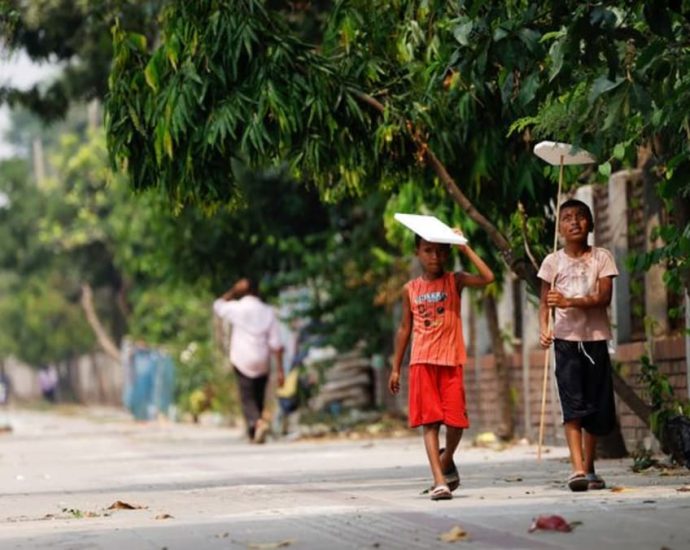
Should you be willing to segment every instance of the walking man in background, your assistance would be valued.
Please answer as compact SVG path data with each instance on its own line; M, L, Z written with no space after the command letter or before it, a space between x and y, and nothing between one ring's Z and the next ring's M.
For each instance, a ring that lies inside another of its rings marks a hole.
M258 296L255 282L247 277L238 281L213 304L214 314L232 325L229 358L237 377L238 386L243 414L245 418L249 440L256 443L264 443L270 425L263 416L266 388L270 372L271 356L273 356L276 367L278 386L282 386L284 379L282 360L283 347L280 336L278 320L272 307L262 301Z

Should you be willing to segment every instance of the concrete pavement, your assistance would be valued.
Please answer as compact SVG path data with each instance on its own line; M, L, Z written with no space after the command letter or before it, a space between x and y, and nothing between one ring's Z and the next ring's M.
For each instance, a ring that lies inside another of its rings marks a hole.
M419 493L429 482L421 438L297 442L277 441L258 447L244 443L238 430L170 424L136 424L117 411L93 410L70 416L16 410L9 415L15 432L0 436L0 549L174 549L283 548L306 549L399 548L445 548L457 546L478 549L519 548L556 549L618 548L623 549L690 549L690 492L677 490L690 485L689 470L630 472L631 459L602 461L600 471L610 486L621 489L574 494L562 487L569 468L565 448L550 448L538 464L534 446L516 446L500 452L463 445L456 458L463 482L453 501L431 502ZM557 513L570 522L580 522L572 533L543 532L527 533L534 516ZM468 540L449 543L438 539L456 525L468 533ZM141 508L108 510L118 500Z

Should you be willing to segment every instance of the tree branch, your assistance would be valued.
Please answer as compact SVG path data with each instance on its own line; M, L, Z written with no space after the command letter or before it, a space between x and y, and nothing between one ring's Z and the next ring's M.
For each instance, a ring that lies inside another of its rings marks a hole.
M98 343L106 354L114 360L119 362L121 358L119 349L107 333L99 319L93 303L93 292L89 283L84 283L81 288L82 290L80 302L85 314L88 323L96 336Z
M538 293L539 283L536 276L537 270L528 262L521 258L517 259L514 258L511 245L504 235L482 214L478 211L474 205L461 190L444 165L428 146L428 141L415 134L412 125L408 123L413 139L431 167L439 178L453 199L467 214L473 220L487 233L490 239L500 252L501 256L512 271L519 277L527 282L533 290ZM385 105L375 98L356 89L349 88L356 98L375 109L381 113L385 112Z

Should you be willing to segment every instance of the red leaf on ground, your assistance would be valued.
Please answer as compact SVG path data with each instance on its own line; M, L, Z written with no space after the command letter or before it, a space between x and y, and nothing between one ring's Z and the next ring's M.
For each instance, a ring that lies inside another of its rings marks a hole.
M539 530L566 532L572 531L572 527L563 517L556 515L550 515L546 516L539 516L533 520L533 522L528 531L531 532Z

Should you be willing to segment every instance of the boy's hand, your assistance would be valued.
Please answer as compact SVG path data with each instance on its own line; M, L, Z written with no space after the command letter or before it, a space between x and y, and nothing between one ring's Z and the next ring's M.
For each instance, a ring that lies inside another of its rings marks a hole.
M540 337L539 341L542 348L545 349L549 347L553 341L553 332L551 331L552 332L541 331L540 333Z
M281 369L280 368L277 372L277 385L278 387L282 387L285 381L285 375L283 370Z
M547 306L552 307L566 308L570 306L568 299L559 292L554 290L550 290L547 295Z
M388 384L390 392L395 395L395 394L399 393L400 389L400 373L396 371L392 371L389 377L389 382Z
M468 246L467 242L464 244L458 244L457 246L459 250L463 253L466 253ZM464 237L464 234L461 229L457 228L453 228L453 232L458 235Z

